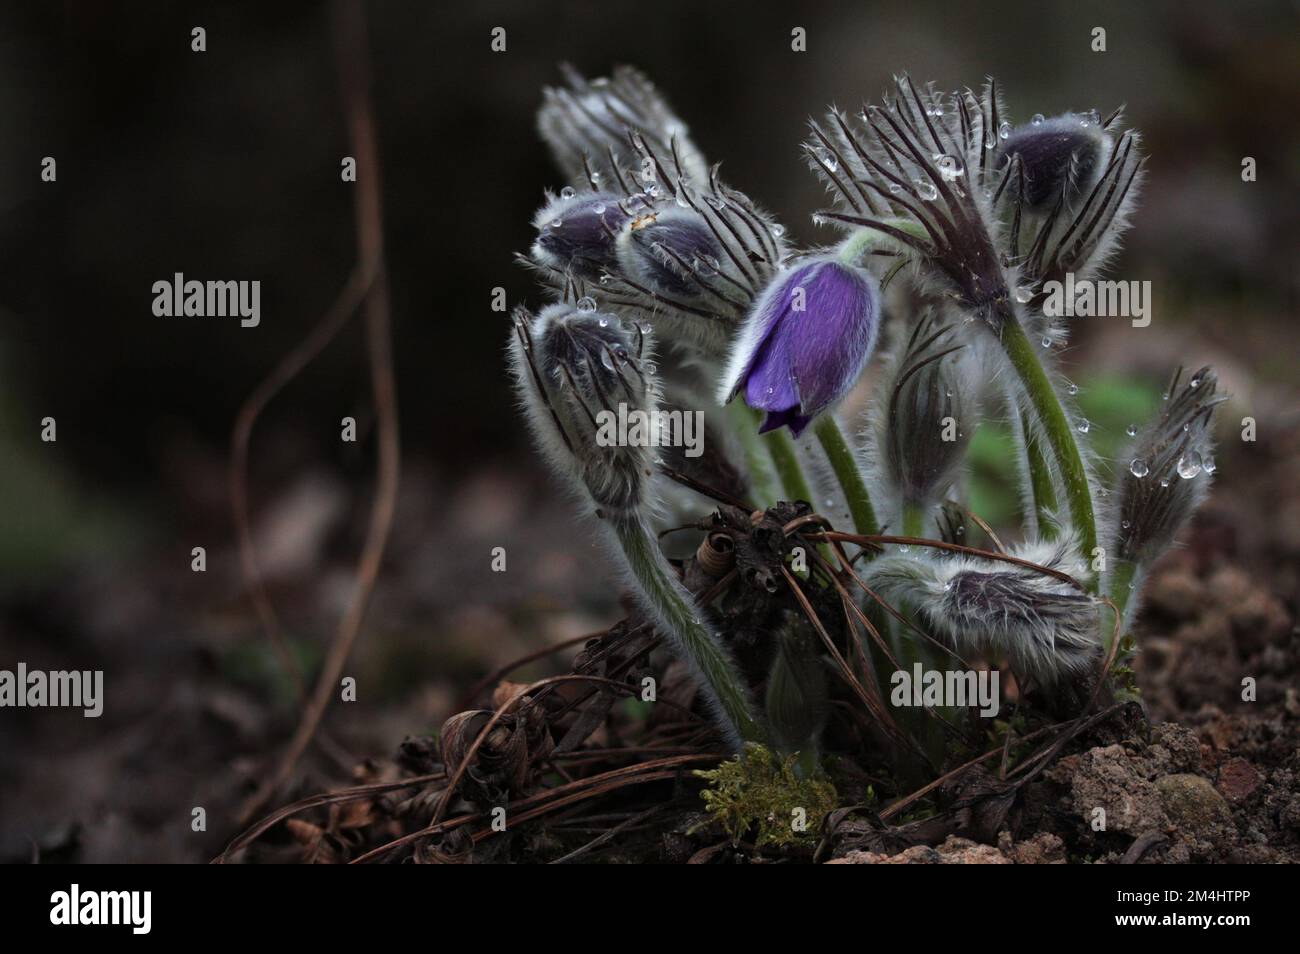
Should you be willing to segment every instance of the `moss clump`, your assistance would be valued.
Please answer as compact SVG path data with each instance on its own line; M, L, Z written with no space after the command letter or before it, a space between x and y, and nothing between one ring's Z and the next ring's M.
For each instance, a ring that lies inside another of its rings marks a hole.
M707 809L736 843L751 829L756 830L755 845L759 847L816 843L824 816L838 806L837 792L825 778L801 778L796 769L797 754L782 759L761 744L749 743L743 754L713 769L694 772L709 783L702 795Z

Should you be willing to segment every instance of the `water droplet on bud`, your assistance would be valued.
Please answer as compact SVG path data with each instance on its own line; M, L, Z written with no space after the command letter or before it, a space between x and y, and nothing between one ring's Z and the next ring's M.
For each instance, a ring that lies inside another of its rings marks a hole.
M945 181L952 181L960 177L964 173L964 168L961 162L955 157L951 155L938 155L934 157L938 170Z
M1146 461L1141 458L1134 458L1130 465L1130 472L1136 477L1140 479L1148 475L1149 471L1149 467Z
M1191 479L1196 477L1202 470L1202 463L1200 455L1194 451L1190 451L1178 461L1177 470L1179 477L1185 479Z

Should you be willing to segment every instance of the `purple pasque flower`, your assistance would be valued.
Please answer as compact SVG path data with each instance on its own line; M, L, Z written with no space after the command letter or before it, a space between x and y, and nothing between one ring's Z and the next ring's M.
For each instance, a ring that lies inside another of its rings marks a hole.
M812 419L844 396L854 386L875 345L880 315L880 293L872 275L828 255L808 257L795 262L773 280L754 303L737 340L718 396L724 403L743 390L745 403L768 414L759 432L786 426L798 437Z

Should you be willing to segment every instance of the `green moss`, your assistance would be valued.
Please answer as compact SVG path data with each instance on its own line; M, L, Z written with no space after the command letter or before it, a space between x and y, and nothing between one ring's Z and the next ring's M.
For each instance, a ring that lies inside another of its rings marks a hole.
M801 778L796 769L797 753L782 760L764 745L748 744L744 754L720 765L715 769L694 772L709 783L702 795L708 811L736 843L753 830L757 847L813 844L818 840L822 819L839 804L835 787L824 778Z

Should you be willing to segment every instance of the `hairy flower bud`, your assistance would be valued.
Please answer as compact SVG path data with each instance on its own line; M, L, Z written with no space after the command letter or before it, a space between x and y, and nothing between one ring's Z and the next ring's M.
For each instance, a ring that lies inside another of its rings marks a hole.
M926 506L949 488L969 442L973 421L965 419L972 410L956 365L961 346L949 343L953 327L938 325L931 311L916 324L896 368L880 438L887 475L905 505Z
M532 248L532 259L540 265L590 281L598 280L602 273L616 265L616 241L620 232L633 218L621 195L610 193L574 193L570 188L546 204L536 215L533 224L538 234Z
M1014 128L1001 145L996 166L1001 170L1018 157L1024 176L1024 204L1035 211L1048 211L1063 194L1066 202L1071 203L1095 183L1109 157L1114 142L1098 120L1088 115L1068 113L1048 119L1037 117L1031 123Z
M879 557L867 567L868 580L885 598L915 606L919 615L932 632L959 652L979 652L994 658L1005 656L1019 674L1047 685L1084 673L1099 661L1101 646L1098 627L1098 604L1090 595L1062 579L1030 567L967 556L907 554ZM1077 541L1071 537L1048 543L1026 544L1012 550L1011 555L1052 570L1066 572L1078 569L1071 561L1077 552Z
M880 318L880 298L877 283L865 270L844 264L829 256L813 256L792 264L762 292L744 323L719 390L719 399L725 403L742 390L749 406L768 412L761 431L787 426L798 436L812 419L842 398L854 385L874 348Z
M734 272L734 266L723 262L725 251L705 219L693 210L669 206L636 220L618 238L618 261L624 275L660 297L691 305L722 293L710 291L721 272Z
M1176 373L1165 396L1165 405L1158 419L1139 434L1123 457L1116 492L1120 522L1118 536L1120 559L1146 565L1165 551L1208 493L1214 468L1211 427L1214 408L1227 398L1216 394L1217 378L1213 370L1205 366L1180 385L1182 370Z
M645 331L598 312L592 299L582 298L575 304L557 302L533 317L521 310L515 314L515 333L510 346L513 375L538 444L552 466L563 475L577 479L600 509L616 515L635 512L646 503L651 472L651 450L658 436L647 433L642 441L608 444L598 439L602 411L618 416L620 403L626 405L625 415L640 410L647 427L655 427L658 387L647 367L649 344Z
M623 65L613 71L612 77L587 80L571 68L563 68L568 88L549 88L544 91L544 103L538 114L538 129L552 151L556 162L574 183L610 188L640 177L642 158L631 148L629 131L637 131L659 155L672 157L681 177L700 184L708 180L708 164L687 134L687 128L643 73Z

